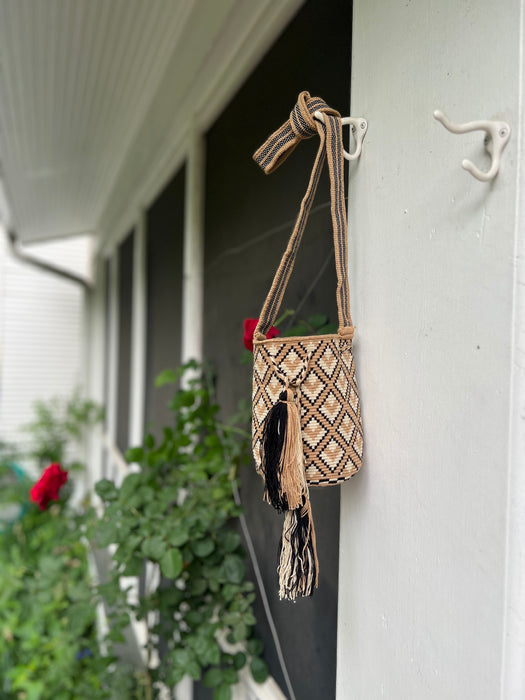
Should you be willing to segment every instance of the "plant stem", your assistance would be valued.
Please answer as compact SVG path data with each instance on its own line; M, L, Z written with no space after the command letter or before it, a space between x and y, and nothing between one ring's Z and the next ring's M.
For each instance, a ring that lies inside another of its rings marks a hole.
M277 327L281 324L290 316L294 315L296 311L289 309L287 309L277 320L275 323L276 328Z
M148 670L146 673L145 695L145 700L153 700L151 677Z
M217 422L217 427L222 429L225 431L230 431L238 434L244 437L249 438L251 437L251 433L243 429L230 425L222 423Z

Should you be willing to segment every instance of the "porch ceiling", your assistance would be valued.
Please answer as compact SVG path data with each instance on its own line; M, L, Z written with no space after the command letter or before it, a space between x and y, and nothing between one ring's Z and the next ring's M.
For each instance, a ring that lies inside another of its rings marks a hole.
M177 119L199 108L198 96L207 87L223 79L237 53L244 51L242 69L234 71L236 80L229 80L231 92L284 25L301 0L103 0L0 0L0 177L5 188L11 221L22 243L87 232L106 233L123 215L123 204L137 189L137 183L147 178L170 141L177 138Z

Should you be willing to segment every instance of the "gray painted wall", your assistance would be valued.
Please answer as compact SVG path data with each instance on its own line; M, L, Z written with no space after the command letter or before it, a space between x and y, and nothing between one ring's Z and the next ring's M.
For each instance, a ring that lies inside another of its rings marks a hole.
M171 420L167 404L172 394L170 387L159 389L154 388L155 377L163 370L176 368L181 360L182 275L184 212L184 197L185 177L183 168L174 177L147 212L147 340L146 399L145 422L147 430L151 430L154 434Z
M116 438L118 447L123 454L129 447L129 417L130 395L131 329L132 307L133 263L133 245L134 235L132 231L126 238L119 247L118 252L119 259L118 308L118 332L117 405Z
M251 395L251 367L240 365L243 318L257 317L292 228L309 177L318 144L317 138L302 143L279 170L267 178L250 157L263 140L287 118L300 91L306 89L346 114L349 107L350 70L351 2L308 1L208 133L205 220L205 316L204 355L216 366L218 400L225 414L235 411L238 401ZM319 588L313 598L292 604L279 602L277 594L276 555L283 520L262 501L262 483L251 464L242 474L242 497L296 696L304 700L335 697L338 557L339 535L339 488L311 490L317 532L321 572ZM328 174L324 174L283 307L300 309L300 319L314 313L326 313L336 321L335 291L336 281L329 207ZM287 692L261 604L257 604L258 632L265 642L265 655L273 675ZM196 699L207 696L198 688Z

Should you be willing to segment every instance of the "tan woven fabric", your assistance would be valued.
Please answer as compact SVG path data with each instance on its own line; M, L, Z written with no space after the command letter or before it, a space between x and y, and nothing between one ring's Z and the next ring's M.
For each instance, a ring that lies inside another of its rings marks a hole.
M307 484L321 486L336 484L349 478L361 468L363 449L363 437L360 406L355 375L355 366L349 341L335 334L327 336L296 338L276 338L255 344L254 351L253 412L253 444L256 467L261 470L261 446L264 421L268 412L278 399L279 394L286 383L290 386L300 407L300 416Z
M288 121L267 139L253 157L268 174L281 164L302 139L318 134L320 143L309 184L291 237L260 315L254 338L253 411L253 448L256 467L261 472L261 450L264 420L284 388L290 388L300 409L300 419L307 484L318 486L336 484L353 476L361 468L363 451L363 431L352 349L354 330L351 318L347 263L347 229L344 193L342 130L340 115L321 99L302 92ZM338 333L333 335L266 339L266 334L276 319L295 260L325 159L327 160L331 186L331 208L337 277ZM317 109L324 113L325 124L312 117Z

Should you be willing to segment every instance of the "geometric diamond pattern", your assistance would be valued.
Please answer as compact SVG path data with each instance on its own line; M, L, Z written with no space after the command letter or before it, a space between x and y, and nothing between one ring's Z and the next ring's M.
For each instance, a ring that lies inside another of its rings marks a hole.
M319 408L320 411L332 426L342 409L342 405L338 400L332 390L326 397L323 404Z
M346 413L340 424L339 432L347 444L350 444L355 428L354 424L351 419L349 414Z
M308 381L302 383L301 388L301 392L302 396L306 398L310 403L315 403L324 388L324 384L314 371L312 371L311 376L308 377Z
M342 367L339 371L336 382L336 386L342 395L346 395L348 388L348 380L345 372Z
M360 405L350 342L337 334L320 336L276 338L254 343L253 404L253 450L257 471L261 468L260 451L264 419L288 381L299 403L307 483L312 486L322 486L339 483L353 476L361 468L363 451L363 435Z
M254 363L254 372L257 374L259 381L263 382L266 374L268 372L269 368L267 364L260 355Z
M331 378L333 374L337 364L337 357L332 348L328 346L324 351L320 357L318 363L321 368L324 372L326 376Z
M334 473L341 461L344 451L340 444L333 439L332 438L328 444L320 454L320 456L326 466Z
M306 424L302 431L303 439L308 445L311 449L315 449L315 448L327 433L326 429L314 418L312 417Z

